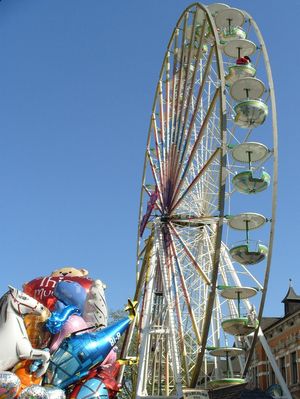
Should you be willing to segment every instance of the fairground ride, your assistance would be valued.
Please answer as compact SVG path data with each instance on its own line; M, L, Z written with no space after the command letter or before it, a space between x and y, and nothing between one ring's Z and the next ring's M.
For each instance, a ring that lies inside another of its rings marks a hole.
M179 19L170 39L161 68L152 110L145 154L139 212L135 300L139 302L138 318L126 335L121 357L134 356L138 358L136 378L130 382L134 397L183 397L197 389L199 393L214 392L233 387L244 387L249 379L255 344L260 339L286 397L291 397L260 328L269 279L274 233L277 184L277 128L274 89L267 49L257 24L247 12L221 4L203 5L195 2L185 10Z

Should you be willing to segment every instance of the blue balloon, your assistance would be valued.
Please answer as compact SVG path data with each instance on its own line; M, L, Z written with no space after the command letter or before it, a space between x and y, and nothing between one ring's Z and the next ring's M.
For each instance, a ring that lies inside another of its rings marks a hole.
M68 305L60 312L52 312L51 316L47 319L45 326L47 330L53 334L58 334L70 316L74 314L79 315L80 315L80 311L76 307L72 305Z
M68 305L73 305L80 310L81 313L83 313L87 294L86 290L78 283L74 281L63 280L57 283L54 289L54 295L58 300L56 306L54 310L57 311L62 311L63 305L67 306Z
M62 302L59 300L57 300L55 304L55 306L54 311L60 313L66 308L66 305Z
M53 385L63 389L76 382L88 374L90 369L103 361L111 350L116 344L131 323L132 318L128 317L119 321L108 327L102 330L93 332L77 334L73 334L69 337L65 338L58 349L53 353L44 381L44 383Z
M83 381L81 386L77 392L75 395L73 390L72 394L68 397L70 397L70 399L107 399L109 398L108 391L101 379L97 377L96 377Z
M38 360L40 359L33 361L30 366L29 369L30 369L30 373L33 373L37 371L38 369L42 364L42 360ZM49 348L45 348L42 350L48 351L49 353Z

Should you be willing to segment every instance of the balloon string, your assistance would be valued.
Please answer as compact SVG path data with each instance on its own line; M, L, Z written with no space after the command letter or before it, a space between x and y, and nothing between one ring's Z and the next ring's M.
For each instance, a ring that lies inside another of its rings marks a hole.
M76 332L71 333L70 337L71 335L71 337L82 332L83 332L93 329L101 327L105 327L105 325L103 324L96 324L94 325L80 330L74 331Z

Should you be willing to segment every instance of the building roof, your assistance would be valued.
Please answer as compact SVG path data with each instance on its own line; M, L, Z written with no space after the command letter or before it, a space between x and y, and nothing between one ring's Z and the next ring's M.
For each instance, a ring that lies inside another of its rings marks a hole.
M291 285L291 279L289 280L290 282L289 287L286 295L282 301L284 304L285 309L285 313L283 317L262 317L261 323L261 327L263 331L270 330L274 327L285 321L291 317L294 317L295 315L300 313L300 295L297 295L292 286Z
M293 301L293 302L295 301L300 302L300 295L297 295L294 290L292 286L290 286L288 290L286 295L282 301L282 303L284 303L288 301Z
M261 323L261 327L263 331L267 329L274 324L283 319L281 318L283 317L262 317Z
M300 308L299 308L294 312L290 314L287 314L282 317L278 318L272 317L263 317L261 322L262 324L262 329L265 333L265 331L273 329L273 327L280 325L280 324L285 322L286 320L294 318L296 315L300 314Z

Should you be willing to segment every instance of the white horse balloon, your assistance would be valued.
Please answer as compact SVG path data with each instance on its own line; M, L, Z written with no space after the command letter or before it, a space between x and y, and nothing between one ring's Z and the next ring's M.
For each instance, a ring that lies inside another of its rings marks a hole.
M35 360L39 359L42 363L36 374L39 377L45 373L49 364L50 353L46 351L32 348L31 344L28 337L22 316L29 313L41 315L49 316L49 310L33 298L19 290L9 286L9 290L0 300L0 371L8 370L15 366L20 360L29 359Z

